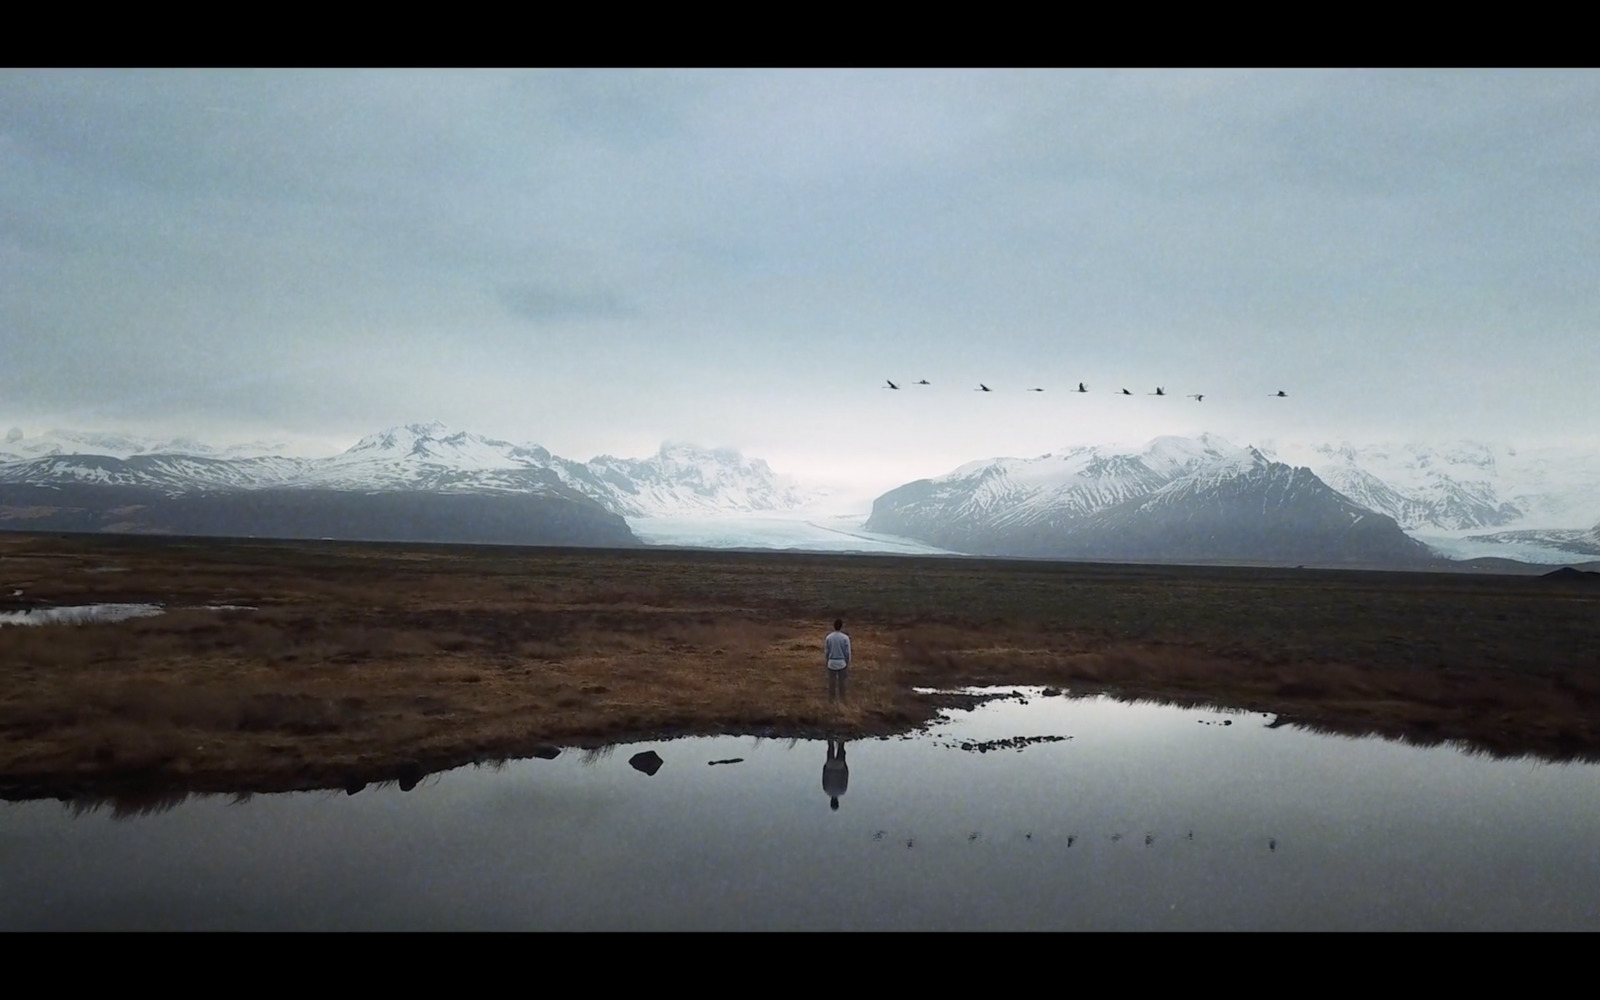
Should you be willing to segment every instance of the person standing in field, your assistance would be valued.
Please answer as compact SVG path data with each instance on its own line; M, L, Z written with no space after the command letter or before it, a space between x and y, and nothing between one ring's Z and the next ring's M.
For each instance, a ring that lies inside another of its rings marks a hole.
M824 647L828 677L828 687L830 700L837 702L844 700L847 674L851 659L851 647L848 635L844 633L842 619L835 619L832 631L825 637Z

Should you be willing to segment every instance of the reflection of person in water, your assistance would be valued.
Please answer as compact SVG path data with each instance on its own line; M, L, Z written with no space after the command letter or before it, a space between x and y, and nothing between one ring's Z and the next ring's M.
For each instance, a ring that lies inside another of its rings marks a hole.
M846 793L848 782L848 768L846 762L844 742L830 738L828 742L827 757L822 776L822 788L830 798L830 808L835 810L839 809L839 797Z

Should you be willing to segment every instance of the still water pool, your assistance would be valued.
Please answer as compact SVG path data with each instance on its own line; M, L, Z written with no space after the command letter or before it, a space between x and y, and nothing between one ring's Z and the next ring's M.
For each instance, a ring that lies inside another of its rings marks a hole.
M824 783L830 744L716 737L633 745L442 772L411 788L190 799L144 814L52 801L0 804L0 929L631 929L1600 930L1600 766L1486 759L1450 749L1324 736L1270 724L1266 716L1044 695L1019 688L1016 697L955 713L917 737L849 742ZM653 750L662 763L654 769L630 759Z

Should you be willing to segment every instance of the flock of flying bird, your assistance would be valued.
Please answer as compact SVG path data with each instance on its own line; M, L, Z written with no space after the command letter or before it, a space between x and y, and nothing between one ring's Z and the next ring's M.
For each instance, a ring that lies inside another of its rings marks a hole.
M886 384L883 388L891 390L900 390L902 386L886 378ZM1153 393L1146 394L1159 397L1168 395L1163 387L1158 386ZM996 391L980 382L974 391L989 392ZM1287 398L1288 394L1282 389L1273 394L1268 398ZM1080 393L1085 393L1089 391L1084 382L1079 382L1075 392ZM1191 398L1202 402L1206 394L1188 394L1186 398ZM1135 395L1129 390L1123 387L1117 394L1128 396ZM928 380L920 380L912 385L923 386L932 386ZM1031 392L1044 392L1043 388L1036 387L1025 390Z

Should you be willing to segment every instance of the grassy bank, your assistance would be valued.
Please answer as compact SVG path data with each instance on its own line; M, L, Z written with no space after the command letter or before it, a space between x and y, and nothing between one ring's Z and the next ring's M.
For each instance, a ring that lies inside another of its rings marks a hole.
M1457 739L1493 753L1600 760L1600 592L1533 578L1209 568L1167 568L896 557L575 550L0 535L0 609L105 602L161 602L167 614L104 625L0 628L0 795L81 795L128 787L230 792L340 787L557 747L696 733L855 737L903 731L929 719L939 704L911 688L1012 683L1268 712L1313 728L1431 741ZM850 699L842 706L827 702L820 641L834 616L843 615L856 647ZM245 605L254 610L209 610L204 605Z

